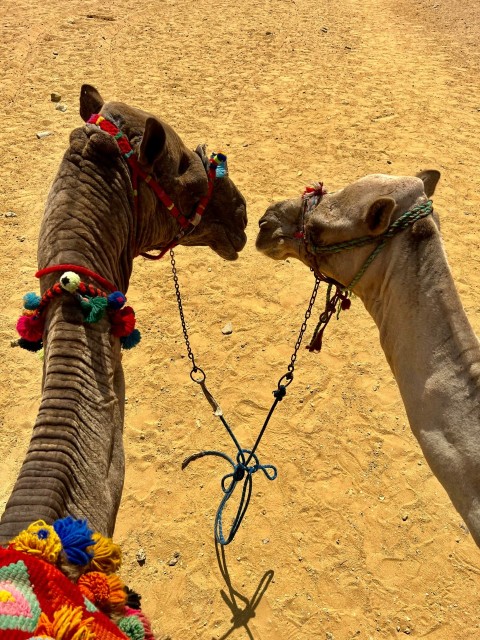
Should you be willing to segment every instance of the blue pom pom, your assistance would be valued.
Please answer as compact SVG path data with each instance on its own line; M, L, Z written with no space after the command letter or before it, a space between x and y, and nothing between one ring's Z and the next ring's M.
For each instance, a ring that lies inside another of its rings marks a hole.
M121 309L124 305L126 301L126 297L121 291L116 291L108 295L108 308L115 310Z
M34 292L30 292L25 294L23 298L24 304L24 308L28 310L36 310L40 304L41 298L39 295Z
M93 558L93 553L88 552L87 548L93 546L95 543L92 536L93 532L88 526L85 520L75 519L69 515L68 517L55 521L53 526L62 543L63 550L69 562L76 565L86 565Z
M120 339L121 344L124 349L130 349L134 347L139 343L141 339L141 335L139 329L134 329L128 336L122 337Z

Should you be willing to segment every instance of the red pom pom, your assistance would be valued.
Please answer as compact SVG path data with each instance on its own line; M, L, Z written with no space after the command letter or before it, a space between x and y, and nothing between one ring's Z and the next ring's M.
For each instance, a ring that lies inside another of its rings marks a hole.
M135 314L133 308L129 306L126 306L112 314L110 316L112 327L111 331L114 336L119 337L124 337L129 335L134 330L136 321Z
M23 315L18 319L16 327L17 331L21 337L31 342L36 342L42 339L44 330L44 323L42 317L41 319L38 315L28 316Z

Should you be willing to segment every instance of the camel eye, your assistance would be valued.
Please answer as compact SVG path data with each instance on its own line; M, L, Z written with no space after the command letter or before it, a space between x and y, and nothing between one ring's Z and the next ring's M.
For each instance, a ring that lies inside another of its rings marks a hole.
M178 171L178 175L182 175L186 173L190 166L190 160L188 156L184 154L181 159L179 164Z

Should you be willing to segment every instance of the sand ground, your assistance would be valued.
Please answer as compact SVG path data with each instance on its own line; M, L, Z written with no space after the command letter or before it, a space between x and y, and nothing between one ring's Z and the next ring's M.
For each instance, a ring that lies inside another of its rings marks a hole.
M0 510L6 502L26 449L39 401L41 366L35 356L10 346L24 291L35 290L37 234L45 200L72 128L79 125L78 96L81 83L95 84L105 98L121 100L156 113L173 125L191 147L200 142L228 153L231 174L248 200L249 242L238 263L225 263L207 249L178 249L177 258L192 346L211 386L245 447L251 445L269 406L278 378L285 372L314 280L297 262L272 263L253 249L258 219L272 201L299 193L307 182L320 178L331 190L367 173L412 174L422 168L438 168L443 174L435 199L452 271L475 331L480 332L479 50L480 12L477 0L350 0L322 3L311 0L244 1L232 5L204 0L98 3L88 0L38 2L3 0L0 7L2 34L0 45L1 85L0 281L1 287ZM300 351L295 379L269 427L260 450L261 461L277 464L279 475L275 483L255 476L252 503L237 538L225 551L227 573L222 576L212 535L224 464L206 458L181 471L183 457L204 448L217 448L233 456L232 446L189 376L168 262L152 263L137 259L129 296L144 336L140 347L124 357L128 398L125 433L127 476L115 537L125 548L124 576L143 596L144 606L160 639L329 640L415 638L470 640L479 637L480 553L438 482L433 478L409 429L397 389L380 347L376 328L359 301L329 328L322 356ZM58 91L69 110L59 113L49 99L51 91ZM49 129L55 135L38 141L35 132ZM225 337L220 329L231 320L234 333ZM137 550L144 549L147 563L138 566Z

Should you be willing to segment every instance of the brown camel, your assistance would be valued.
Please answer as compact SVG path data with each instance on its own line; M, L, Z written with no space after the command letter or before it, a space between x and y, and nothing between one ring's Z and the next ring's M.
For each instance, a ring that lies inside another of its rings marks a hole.
M140 179L135 197L131 169L120 149L120 142L96 124L87 124L71 132L70 142L50 191L40 231L38 250L39 269L61 264L72 264L88 269L113 283L118 290L126 293L135 257L150 250L168 247L176 238L181 244L209 246L226 260L235 260L245 244L246 211L245 200L228 176L216 178L201 223L193 228L190 222L201 208L197 206L210 190L203 149L191 152L169 125L145 112L118 102L105 103L96 89L85 84L81 89L80 114L86 122L92 114L100 114L123 133L133 149L140 169L153 177L174 203L193 231L179 239L179 223L156 196L150 184ZM122 438L125 394L119 339L111 335L109 321L105 318L94 324L85 324L77 299L68 295L55 299L48 307L43 341L45 353L41 404L26 457L0 523L0 543L8 541L31 522L40 519L51 522L68 514L87 519L92 528L108 536L112 534L124 482L124 455ZM42 294L61 277L61 272L41 277ZM83 282L99 287L98 280L82 275Z
M480 546L480 349L478 340L469 323L455 287L442 244L437 217L426 200L432 196L440 176L437 171L426 171L415 177L367 176L340 190L323 196L314 208L305 207L301 197L272 205L260 220L260 230L256 243L258 249L273 259L298 258L318 274L323 274L347 288L354 282L353 290L361 299L379 328L381 344L399 387L411 427L433 472L447 492L453 504L467 524L476 543ZM383 248L362 274L363 268L376 246L386 239ZM331 247L360 237L366 240L353 246ZM389 236L405 219L406 225L399 233ZM411 211L424 217L415 221Z

